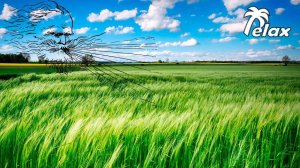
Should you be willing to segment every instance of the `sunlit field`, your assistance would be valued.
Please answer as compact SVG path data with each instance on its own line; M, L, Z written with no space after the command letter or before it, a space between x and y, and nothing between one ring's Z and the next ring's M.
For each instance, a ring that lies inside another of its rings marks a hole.
M281 65L146 65L142 67L152 72L125 67L117 67L133 76L125 76L128 80L116 77L113 83L102 78L98 78L88 72L80 71L67 74L29 74L6 80L0 80L0 167L192 167L300 167L300 151L300 65L290 65L286 67Z

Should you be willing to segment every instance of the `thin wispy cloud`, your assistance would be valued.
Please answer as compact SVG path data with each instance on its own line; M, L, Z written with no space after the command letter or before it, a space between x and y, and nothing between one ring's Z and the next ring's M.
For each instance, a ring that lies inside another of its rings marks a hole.
M230 42L237 39L236 37L224 37L226 38L214 39L213 38L212 42L216 43L220 42L218 43L225 43Z
M190 34L190 33L187 32L182 34L181 33L180 37L183 38L191 35Z
M6 52L13 51L13 47L9 45L2 45L0 48L0 52Z
M134 28L132 27L116 26L118 27L112 26L111 27L107 27L105 30L106 33L111 34L120 34L118 35L123 34L134 33Z
M198 31L198 32L202 33L209 32L213 32L215 30L213 28L207 29L203 28L199 28Z
M177 46L182 47L190 47L195 46L199 43L198 42L195 38L191 38L185 41L169 42L167 42L159 44L159 47L179 47Z
M277 15L283 14L282 13L286 10L284 8L279 8L275 9L276 16Z
M295 47L290 44L282 46L279 46L275 49L280 50L288 50L295 49Z

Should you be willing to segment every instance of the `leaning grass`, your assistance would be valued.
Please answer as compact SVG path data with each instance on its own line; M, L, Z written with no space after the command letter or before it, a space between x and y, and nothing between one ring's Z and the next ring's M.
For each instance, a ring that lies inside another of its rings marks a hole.
M36 75L32 74L2 82L0 88L0 167L175 167L299 167L300 154L299 149L300 103L300 75L298 67L292 67L288 70L281 71L270 67L257 71L243 71L231 70L217 71L213 69L195 72L183 67L182 72L171 73L165 68L160 69L165 75L147 73L129 72L137 76L135 82L151 89L151 93L121 79L112 86L98 81L86 72L78 72L67 75L52 74L48 75ZM143 101L142 98L149 98L153 104Z

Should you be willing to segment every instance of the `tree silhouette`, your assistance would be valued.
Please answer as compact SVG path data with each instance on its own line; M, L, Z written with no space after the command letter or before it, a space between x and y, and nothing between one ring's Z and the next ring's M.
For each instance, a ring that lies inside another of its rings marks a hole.
M90 54L86 54L86 55L81 57L81 62L83 65L88 66L94 63L95 61L94 57Z
M29 62L30 58L30 55L28 54L18 53L20 54L0 54L0 63L25 63Z
M291 59L290 58L288 55L286 55L282 58L282 62L283 62L285 66L287 66Z
M38 56L38 62L41 63L45 63L46 59L47 59L45 55L42 55Z

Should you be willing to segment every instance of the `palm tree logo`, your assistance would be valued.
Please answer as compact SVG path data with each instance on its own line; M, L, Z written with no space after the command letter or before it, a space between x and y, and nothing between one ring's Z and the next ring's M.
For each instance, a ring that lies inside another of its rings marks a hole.
M262 28L265 24L269 22L269 13L267 9L259 9L255 7L250 7L248 12L245 13L244 17L246 17L250 16L250 17L246 25L244 32L244 34L248 36L251 28L253 24L256 19L258 20L260 24L260 28Z

